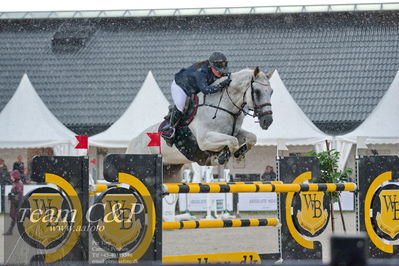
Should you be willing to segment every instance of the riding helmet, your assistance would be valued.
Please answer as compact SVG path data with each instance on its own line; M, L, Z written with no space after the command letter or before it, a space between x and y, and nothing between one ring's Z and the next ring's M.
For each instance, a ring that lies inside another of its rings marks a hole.
M213 52L209 58L209 60L210 66L214 67L217 71L223 74L228 74L229 72L228 65L227 67L228 63L226 56L223 53L219 52Z

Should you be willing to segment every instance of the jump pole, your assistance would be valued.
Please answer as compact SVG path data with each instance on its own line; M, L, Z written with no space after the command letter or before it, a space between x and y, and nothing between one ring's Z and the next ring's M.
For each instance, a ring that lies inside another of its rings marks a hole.
M192 221L170 222L162 222L162 229L165 230L188 229L211 228L217 228L240 227L249 227L272 226L278 226L280 221L276 218L267 218L263 219L240 219L218 220L208 220Z
M346 191L355 191L357 187L355 183L335 183L301 184L235 184L221 183L217 184L213 183L189 183L185 184L177 183L165 183L162 185L163 193L211 193L241 193L264 192L316 192L321 191L325 192Z

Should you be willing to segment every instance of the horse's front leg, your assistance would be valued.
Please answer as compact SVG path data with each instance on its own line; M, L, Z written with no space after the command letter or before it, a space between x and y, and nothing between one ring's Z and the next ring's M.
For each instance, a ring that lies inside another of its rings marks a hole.
M217 132L213 131L209 131L204 134L197 139L198 143L200 149L204 151L209 150L207 151L212 151L216 152L220 151L226 146L229 148L230 152L234 153L239 147L239 142L237 138L232 136Z
M236 151L234 155L236 157L234 158L240 159L244 158L246 152L250 150L256 143L257 139L256 135L250 132L243 129L240 129L238 132L237 136L236 136L239 142L240 149Z
M200 149L204 151L206 150L209 151L220 152L218 155L212 156L207 160L209 160L208 165L223 165L229 160L231 153L236 152L239 147L239 143L237 138L232 136L217 132L211 131L207 132L201 136L198 136L197 141Z
M242 146L243 144L247 144L248 146L248 150L252 148L256 143L257 139L256 135L250 132L243 129L240 129L238 132L237 136L236 136L239 142L239 145Z

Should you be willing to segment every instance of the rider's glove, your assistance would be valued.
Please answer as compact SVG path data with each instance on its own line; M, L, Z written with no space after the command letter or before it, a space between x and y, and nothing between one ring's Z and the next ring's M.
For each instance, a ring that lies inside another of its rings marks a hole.
M221 88L225 88L228 87L231 82L230 76L228 77L223 81L219 84Z

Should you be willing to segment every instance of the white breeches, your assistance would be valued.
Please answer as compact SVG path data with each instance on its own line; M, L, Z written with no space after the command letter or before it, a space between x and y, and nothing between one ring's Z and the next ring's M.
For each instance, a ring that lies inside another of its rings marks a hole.
M171 87L171 92L173 100L175 105L179 111L183 112L185 107L187 96L183 89L178 85L176 84L174 80L173 81Z

